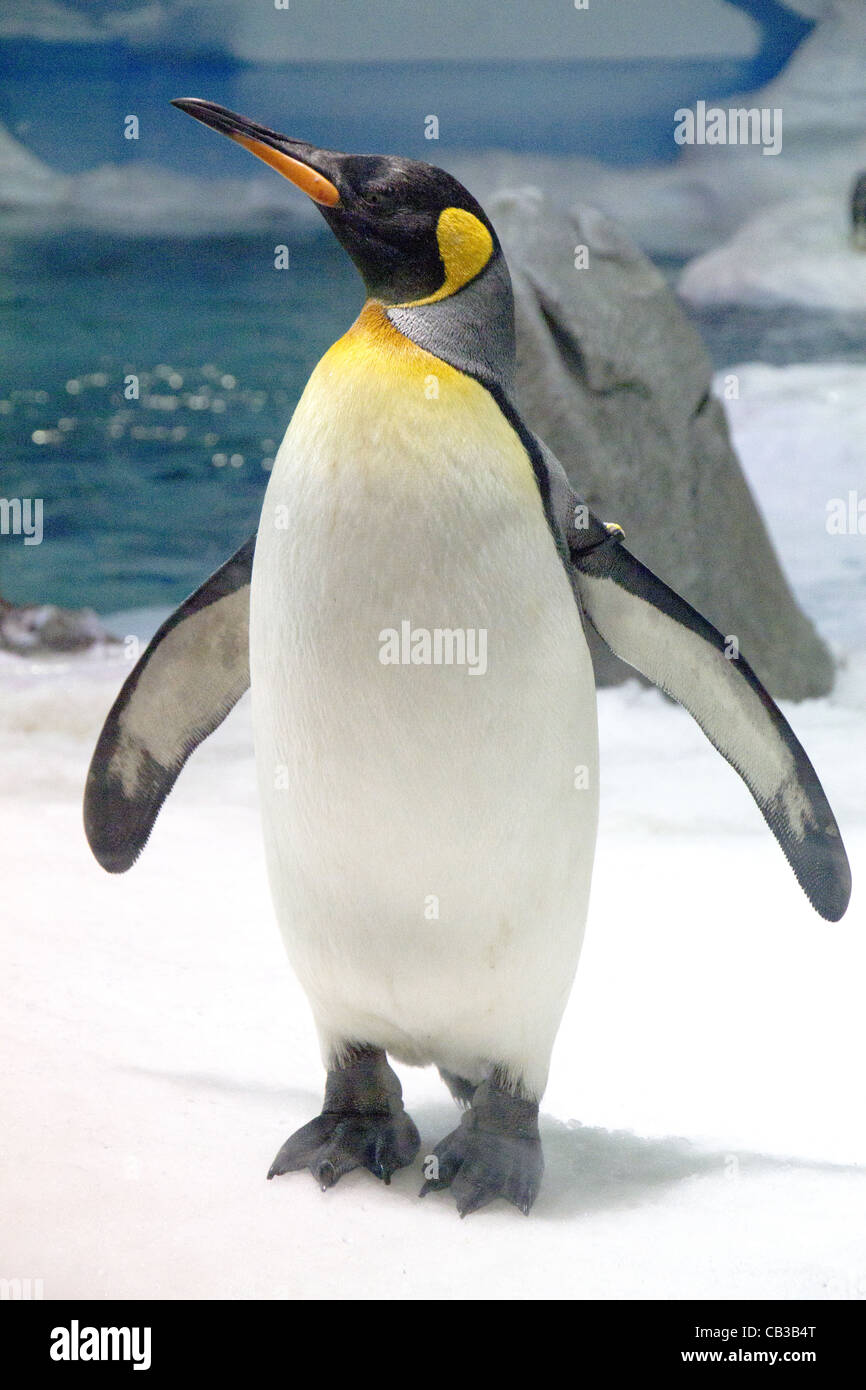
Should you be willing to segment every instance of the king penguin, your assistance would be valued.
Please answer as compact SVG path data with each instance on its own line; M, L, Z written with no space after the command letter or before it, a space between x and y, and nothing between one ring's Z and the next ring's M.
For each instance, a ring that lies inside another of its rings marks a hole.
M599 783L595 684L585 631L590 624L615 653L684 705L748 787L815 909L830 921L842 917L849 899L850 871L836 821L805 751L744 658L729 658L722 635L626 550L620 527L599 521L574 493L559 462L523 421L513 402L514 316L509 274L494 228L475 199L447 172L406 158L345 155L290 139L206 100L184 99L173 104L258 156L309 196L360 272L367 294L358 319L314 367L273 465L257 533L162 625L123 686L98 740L85 791L85 827L95 857L111 873L131 867L188 756L251 686L255 750L269 878L287 953L310 1002L327 1074L322 1112L281 1147L268 1176L309 1169L324 1189L355 1167L384 1180L415 1159L421 1142L388 1059L437 1068L464 1111L460 1123L425 1156L423 1192L450 1188L461 1216L501 1197L528 1213L544 1169L537 1117L552 1049L581 951L595 847Z

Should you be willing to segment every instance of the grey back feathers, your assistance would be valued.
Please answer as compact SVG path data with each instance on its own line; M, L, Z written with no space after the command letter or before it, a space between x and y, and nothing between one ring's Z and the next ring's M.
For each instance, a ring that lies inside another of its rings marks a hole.
M249 588L255 544L253 536L227 563L215 572L159 629L124 684L102 730L88 772L84 802L85 831L94 855L106 871L118 873L128 869L143 849L159 811L191 752L220 724L249 685Z

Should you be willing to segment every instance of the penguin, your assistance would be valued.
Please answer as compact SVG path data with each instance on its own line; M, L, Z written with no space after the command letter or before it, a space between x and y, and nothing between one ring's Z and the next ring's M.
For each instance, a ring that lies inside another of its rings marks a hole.
M341 154L284 136L209 101L182 98L175 106L264 160L310 198L360 272L367 294L357 319L313 369L275 459L257 532L161 626L126 681L103 727L87 777L83 815L90 847L105 870L123 873L136 860L187 758L250 686L263 830L272 896L289 959L309 999L326 1073L323 1110L281 1146L268 1177L308 1169L324 1190L358 1167L384 1181L416 1159L421 1142L389 1060L436 1068L463 1110L459 1123L425 1156L422 1194L449 1188L461 1217L501 1197L528 1214L544 1172L538 1117L555 1038L577 967L588 906L596 837L599 775L595 683L585 631L591 626L612 650L684 706L746 784L815 910L833 922L847 910L851 874L837 824L808 755L744 658L730 655L721 634L627 550L620 526L600 521L574 492L557 460L513 404L514 320L510 275L493 225L472 195L445 171L407 158Z

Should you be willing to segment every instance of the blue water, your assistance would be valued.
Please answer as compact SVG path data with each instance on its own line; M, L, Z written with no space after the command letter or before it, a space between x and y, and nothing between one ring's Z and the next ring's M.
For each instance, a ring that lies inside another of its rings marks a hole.
M44 543L33 547L11 537L0 538L0 590L16 601L43 599L106 610L176 602L256 527L268 466L313 364L354 318L363 297L354 268L330 237L314 236L292 245L290 272L273 270L273 236L192 241L78 235L18 241L4 248L5 273L0 305L0 355L4 363L0 425L2 468L0 495L44 498ZM124 399L124 380L131 372L139 376L139 400Z

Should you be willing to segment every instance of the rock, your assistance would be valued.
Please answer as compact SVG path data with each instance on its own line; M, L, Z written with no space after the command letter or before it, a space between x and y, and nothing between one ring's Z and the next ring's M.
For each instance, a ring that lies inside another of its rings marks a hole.
M573 215L557 211L534 189L497 194L487 209L502 241L514 280L518 351L516 399L529 424L557 454L578 494L604 519L624 526L627 546L724 633L738 637L741 651L774 697L801 699L825 694L833 687L834 669L830 652L794 599L731 444L723 408L711 392L712 367L700 339L659 272L616 224L594 208L580 207ZM598 683L613 684L635 674L594 642ZM575 269L575 247L588 249L588 268Z
M115 644L118 640L105 630L94 611L89 609L74 610L64 609L51 604L30 604L17 607L0 597L0 650L27 656L50 653L65 653L84 650L98 644Z

